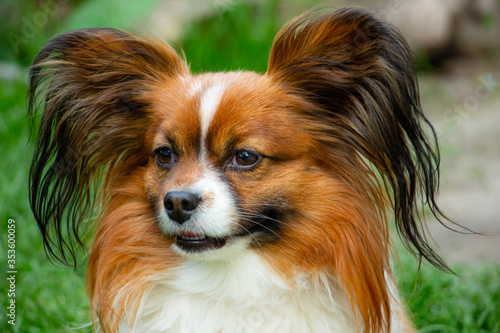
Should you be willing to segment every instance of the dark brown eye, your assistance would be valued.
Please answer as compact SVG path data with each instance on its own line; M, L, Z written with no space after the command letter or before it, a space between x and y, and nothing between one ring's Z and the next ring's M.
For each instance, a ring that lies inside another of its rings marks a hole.
M175 163L176 162L176 158L174 154L171 149L167 148L160 148L155 151L156 156L156 160L159 166L165 167L169 167Z
M260 160L260 155L254 152L247 150L240 150L235 153L231 162L231 164L234 166L240 167L249 168L257 164Z

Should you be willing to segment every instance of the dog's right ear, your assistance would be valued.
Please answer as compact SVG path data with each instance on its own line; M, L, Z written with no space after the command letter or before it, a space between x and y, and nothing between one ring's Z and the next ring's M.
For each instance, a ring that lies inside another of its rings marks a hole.
M143 147L144 137L151 118L148 95L155 94L154 88L176 76L188 75L188 67L172 48L164 43L138 37L113 29L83 29L59 35L46 44L36 57L30 71L30 85L28 95L28 114L32 128L35 128L37 110L43 110L40 121L34 156L30 172L30 205L43 236L46 250L50 257L67 264L75 263L74 245L82 245L81 235L83 220L94 211L94 203L98 195L103 193L99 187L106 188L112 180L148 159Z

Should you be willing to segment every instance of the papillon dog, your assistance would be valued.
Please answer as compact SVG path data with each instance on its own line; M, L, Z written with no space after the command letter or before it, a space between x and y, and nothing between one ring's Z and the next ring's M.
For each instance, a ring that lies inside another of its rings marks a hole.
M412 53L399 31L363 10L350 8L329 12L314 10L291 21L275 36L265 74L246 71L192 74L185 60L168 44L108 28L83 29L58 35L42 48L31 66L27 113L39 127L30 175L30 203L49 255L71 265L75 260L75 250L92 238L86 278L94 329L103 332L174 332L178 333L297 332L414 332L413 325L399 296L392 269L389 224L393 219L402 240L419 257L445 268L445 264L427 243L421 218L423 206L440 218L442 214L436 203L439 157L435 133L421 109Z

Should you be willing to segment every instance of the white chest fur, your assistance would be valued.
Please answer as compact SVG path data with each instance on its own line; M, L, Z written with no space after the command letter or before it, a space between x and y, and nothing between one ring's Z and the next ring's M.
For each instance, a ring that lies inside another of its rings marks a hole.
M307 277L298 278L293 290L278 277L272 273L255 253L248 251L229 261L205 261L189 260L156 283L145 298L143 306L132 332L217 333L272 332L276 333L283 332L354 332L360 330L354 327L354 319L349 305L343 293L330 289L328 283L312 284Z

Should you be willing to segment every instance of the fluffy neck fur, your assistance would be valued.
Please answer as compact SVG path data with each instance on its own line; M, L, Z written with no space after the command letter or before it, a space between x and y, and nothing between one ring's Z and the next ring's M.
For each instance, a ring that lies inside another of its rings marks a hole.
M141 308L132 328L127 323L122 323L120 331L127 332L175 332L179 333L248 332L270 333L289 332L341 332L345 333L362 331L362 321L357 321L356 315L352 311L346 296L336 283L326 276L316 279L309 276L297 276L292 287L271 271L258 255L248 251L235 256L232 261L203 261L187 260L178 267L166 273L157 281L151 285L143 300ZM396 299L397 295L392 295L393 310L391 328L391 332L403 332L408 328L403 320L401 308ZM388 278L388 283L392 292L394 287Z
M340 290L334 289L326 277L323 282L315 283L307 276L297 277L293 287L288 285L268 269L258 256L250 252L246 252L239 255L229 262L208 262L189 260L166 274L164 278L153 284L150 291L144 300L143 307L134 326L133 332L198 332L202 333L223 332L354 332L359 331L353 325L355 321L346 297Z

